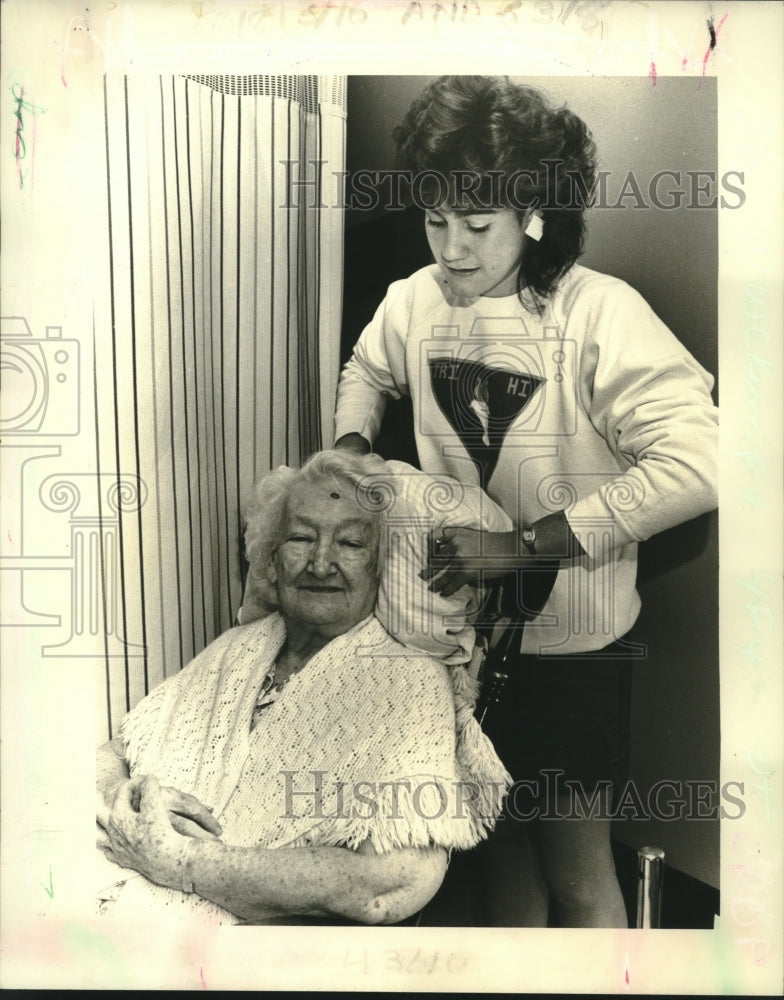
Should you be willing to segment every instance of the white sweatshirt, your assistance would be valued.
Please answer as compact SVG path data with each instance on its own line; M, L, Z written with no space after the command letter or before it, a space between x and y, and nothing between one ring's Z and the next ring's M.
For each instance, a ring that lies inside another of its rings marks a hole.
M520 527L562 509L587 555L562 563L553 592L540 615L525 627L523 652L571 654L600 649L627 632L638 616L640 603L635 584L638 542L716 507L718 414L709 394L714 381L662 323L638 293L622 281L576 265L563 278L541 317L523 307L517 295L472 300L455 297L433 264L394 284L359 340L340 378L336 415L336 438L356 431L372 442L377 434L388 397L412 396L417 450L423 471L450 473L465 482L480 483Z

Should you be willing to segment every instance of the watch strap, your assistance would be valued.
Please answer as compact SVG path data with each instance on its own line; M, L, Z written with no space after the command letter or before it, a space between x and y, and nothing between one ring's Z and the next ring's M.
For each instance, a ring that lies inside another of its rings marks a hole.
M533 526L524 526L521 531L520 535L522 543L530 555L536 555L536 532Z

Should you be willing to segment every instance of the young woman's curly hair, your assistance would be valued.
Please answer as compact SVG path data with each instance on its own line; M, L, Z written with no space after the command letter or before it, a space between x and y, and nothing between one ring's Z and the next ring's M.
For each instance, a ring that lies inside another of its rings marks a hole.
M392 131L397 148L398 168L414 175L427 171L452 179L457 171L469 173L481 178L480 193L489 190L514 194L511 206L519 210L535 205L542 213L545 231L540 242L528 240L517 291L527 288L538 308L582 252L584 239L584 209L591 203L596 173L595 145L584 122L565 107L555 108L544 94L531 87L512 83L506 78L478 76L446 76L432 82L412 104L401 123ZM504 183L517 175L513 188ZM501 203L509 205L509 199L502 196Z

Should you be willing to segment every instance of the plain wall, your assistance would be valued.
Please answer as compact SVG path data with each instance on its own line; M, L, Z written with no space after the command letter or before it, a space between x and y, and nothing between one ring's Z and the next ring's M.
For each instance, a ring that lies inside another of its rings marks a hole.
M607 183L608 204L618 201L626 174L632 170L648 203L648 184L659 170L681 172L680 183L669 179L667 183L686 192L680 209L633 208L634 198L625 199L623 208L594 208L588 212L588 237L582 264L624 279L637 289L703 366L717 377L717 323L718 215L714 209L689 207L691 181L685 172L717 170L717 103L715 81L659 77L654 85L646 78L511 78L546 90L557 103L566 103L589 124L598 148L600 169L612 171ZM632 717L632 776L644 799L654 782L665 779L677 782L719 781L718 519L716 512L660 535L641 547L639 586L644 608L631 637L648 647L646 659L635 666ZM345 338L348 350L380 299L387 283L423 264L424 235L403 236L382 212L347 215ZM347 169L385 170L394 167L394 147L389 133L430 77L363 77L349 77L348 99ZM666 850L667 863L717 888L719 883L719 824L716 820L636 821L615 822L614 837L634 848L652 843ZM391 239L411 241L411 267L407 267L405 247L380 245ZM390 435L405 436L405 421L396 419ZM697 195L700 204L712 200L708 195ZM714 193L723 193L704 178ZM738 199L726 192L731 205Z

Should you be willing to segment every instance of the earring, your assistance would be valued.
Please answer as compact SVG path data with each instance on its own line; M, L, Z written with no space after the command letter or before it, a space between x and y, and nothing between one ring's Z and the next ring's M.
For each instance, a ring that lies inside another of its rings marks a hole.
M544 227L542 216L535 212L531 217L527 226L524 232L526 235L535 241L540 241L543 235Z

